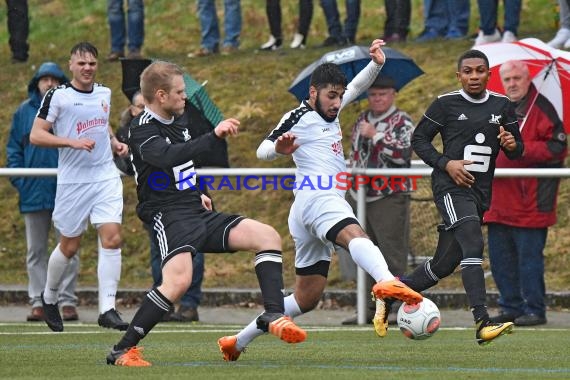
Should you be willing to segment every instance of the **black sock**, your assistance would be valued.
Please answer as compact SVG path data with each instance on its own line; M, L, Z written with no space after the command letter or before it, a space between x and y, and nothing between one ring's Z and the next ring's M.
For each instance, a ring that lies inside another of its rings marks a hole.
M163 317L173 305L157 288L152 288L144 298L141 305L131 321L127 330L122 338L114 348L116 350L120 350L131 347L136 346L151 330Z
M461 271L463 285L467 295L469 304L473 314L475 322L488 319L489 318L486 306L486 292L484 276L484 272L481 265L466 265L461 267Z
M282 266L282 257L280 251L272 250L258 252L255 257L255 269L262 295L265 311L269 313L284 313L284 304Z
M420 292L429 288L437 284L438 280L436 276L431 272L430 265L432 261L431 258L422 265L418 265L412 273L408 275L403 275L400 279L401 281L415 291Z

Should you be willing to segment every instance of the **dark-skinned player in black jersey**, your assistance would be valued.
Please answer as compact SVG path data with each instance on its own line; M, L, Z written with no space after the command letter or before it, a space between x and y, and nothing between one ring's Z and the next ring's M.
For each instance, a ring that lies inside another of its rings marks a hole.
M484 272L482 267L484 243L481 225L483 212L489 208L496 156L501 148L509 159L520 158L524 149L513 105L506 96L488 91L487 85L490 75L488 58L480 51L470 50L459 56L456 76L463 89L439 95L428 108L414 131L412 145L417 155L433 168L432 177L432 189L435 203L444 223L438 226L439 238L434 256L401 279L408 287L420 292L432 287L460 266L462 281L475 322L477 344L484 345L512 331L514 323L492 323L487 312ZM443 151L439 152L431 142L438 133L443 141ZM388 309L389 303L377 307Z

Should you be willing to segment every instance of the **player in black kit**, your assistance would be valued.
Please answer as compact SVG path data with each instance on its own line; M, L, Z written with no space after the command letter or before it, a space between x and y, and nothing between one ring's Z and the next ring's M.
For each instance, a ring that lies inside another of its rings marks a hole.
M212 132L193 139L186 128L175 123L175 115L183 114L186 96L182 70L175 64L155 60L141 73L141 91L145 100L145 110L131 123L129 140L137 184L138 205L137 212L141 220L152 225L160 248L162 260L162 284L148 292L123 337L107 356L107 363L122 366L150 366L142 357L141 348L136 346L162 318L189 287L192 277L192 255L198 252L220 252L255 251L255 269L263 297L265 312L256 319L258 328L272 334L289 343L303 342L307 334L284 314L281 244L281 238L273 227L239 215L232 215L213 211L210 199L200 192L192 159L198 154L211 150L216 140L238 133L239 120L227 119L220 122Z
M487 312L484 273L482 267L484 244L481 226L483 212L490 206L491 186L495 168L495 160L500 148L511 160L522 156L523 146L513 105L506 96L488 91L486 87L490 75L488 58L479 50L469 50L459 58L457 77L463 89L440 95L428 108L415 130L412 140L413 149L432 169L432 189L436 205L444 223L438 227L439 235L438 245L434 257L418 267L411 274L403 276L402 281L416 291L423 291L433 286L441 279L451 274L459 264L461 270L462 280L476 324L476 340L481 345L486 344L499 337L512 331L513 323L491 323ZM431 142L439 132L443 143L443 153L438 152Z

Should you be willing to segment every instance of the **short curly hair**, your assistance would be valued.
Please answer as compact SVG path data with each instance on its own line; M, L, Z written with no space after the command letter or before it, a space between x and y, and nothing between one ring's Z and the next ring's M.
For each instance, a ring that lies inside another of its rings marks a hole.
M333 63L323 63L316 68L313 72L310 79L310 86L313 86L318 89L324 88L328 85L339 86L346 88L348 83L346 76L339 66Z

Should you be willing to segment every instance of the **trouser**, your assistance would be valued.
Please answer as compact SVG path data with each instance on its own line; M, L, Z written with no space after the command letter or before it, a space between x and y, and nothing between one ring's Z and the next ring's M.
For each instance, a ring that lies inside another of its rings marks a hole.
M49 257L48 246L48 240L51 227L51 211L45 210L40 212L24 213L24 217L26 232L27 252L28 292L30 303L33 307L42 307L41 294L45 287L47 275L47 262ZM71 258L68 266L63 276L60 288L58 302L60 306L77 306L77 297L75 293L77 281L79 265L79 255L77 254ZM58 241L59 239L59 234L56 229L56 235Z
M13 59L24 61L28 59L29 44L27 43L29 31L28 4L26 0L6 0L7 10L7 21L9 37L9 43Z

